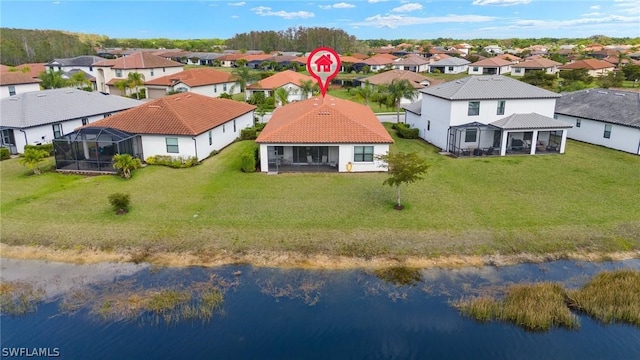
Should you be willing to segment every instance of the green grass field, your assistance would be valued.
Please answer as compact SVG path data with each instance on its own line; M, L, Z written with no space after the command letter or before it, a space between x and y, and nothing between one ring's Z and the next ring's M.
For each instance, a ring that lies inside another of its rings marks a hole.
M225 250L236 253L264 250L367 257L376 255L407 256L471 255L533 253L565 253L582 250L598 252L640 250L640 157L569 140L566 155L553 155L455 159L437 154L436 149L421 141L395 138L394 150L419 151L432 164L425 180L403 188L404 211L393 210L395 190L383 184L385 173L343 174L333 173L268 175L261 173L245 174L240 171L240 153L252 144L248 141L236 142L214 157L193 168L183 169L149 166L135 171L132 179L125 180L115 176L85 176L48 173L35 177L15 159L1 161L1 238L3 243L15 245L43 245L61 249L95 248L107 251L140 248L152 251L171 251L204 254ZM131 194L132 207L128 214L118 216L111 210L107 196L115 191Z

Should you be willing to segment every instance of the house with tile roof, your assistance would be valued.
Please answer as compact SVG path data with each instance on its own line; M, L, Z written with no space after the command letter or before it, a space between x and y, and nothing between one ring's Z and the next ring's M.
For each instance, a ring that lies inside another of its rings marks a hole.
M128 75L135 72L142 74L146 82L147 81L160 77L177 73L183 71L184 65L180 63L155 55L147 51L141 51L114 59L98 61L92 65L97 70L96 83L98 91L123 95L115 86L116 81L127 79Z
M16 71L11 72L0 73L0 98L3 98L28 92L39 91L40 89L40 84L41 80L30 76L29 74Z
M352 172L386 171L375 157L387 153L393 140L387 131L369 107L353 102L328 96L324 98L316 97L286 105L277 109L256 141L260 146L261 172L285 172L290 170L315 172L319 171Z
M453 57L449 57L434 62L429 65L429 73L438 73L453 74L464 73L468 71L468 66L471 62L463 58Z
M419 105L415 103L405 107L405 122L413 128L418 128L420 137L447 152L456 156L525 154L554 153L564 153L567 134L570 124L553 118L556 100L560 95L502 75L482 76L475 75L421 89L422 97Z
M353 64L353 71L359 72L363 70L366 65L371 72L376 72L386 70L393 67L394 61L398 58L390 54L381 53L360 61Z
M97 70L93 65L94 63L106 60L108 59L97 56L84 55L71 58L61 58L55 59L46 64L47 71L59 71L63 72L65 78L69 78L74 73L78 70L83 71L88 79L93 77L94 83L97 75Z
M511 72L511 62L507 60L501 58L495 57L491 57L469 64L468 74L473 75L498 75L507 74Z
M98 92L89 92L67 88L29 92L15 95L0 100L1 121L0 125L2 146L9 148L12 154L23 153L25 145L49 143L55 138L72 132L76 128L91 123L127 109L140 105L140 101L116 96L105 95Z
M12 67L8 67L7 70L3 69L2 73L7 72L13 72L13 71L25 73L34 78L38 78L40 74L46 70L45 63L26 63L16 66Z
M394 69L410 71L418 73L426 72L428 70L428 66L430 62L425 57L418 55L413 54L405 57L396 59L393 65Z
M408 80L416 91L416 97L412 99L405 98L401 99L401 104L407 104L420 99L422 94L418 90L422 88L439 84L444 81L441 80L430 78L411 71L401 70L389 70L361 79L357 79L362 87L366 86L366 82L374 86L390 85L393 80Z
M545 58L541 57L536 57L511 65L511 76L523 76L527 73L534 71L543 71L547 74L557 74L558 68L562 64L558 62Z
M288 102L300 101L309 98L311 94L303 94L302 87L302 81L312 81L315 85L315 80L310 76L290 70L285 70L247 86L245 90L245 100L248 100L254 93L261 92L267 97L273 96L278 88L283 88L287 90L289 94L288 98Z
M579 60L559 66L558 69L560 71L567 71L579 69L586 69L590 76L595 77L606 76L610 72L615 70L615 65L603 60L593 59L582 59L584 60Z
M566 93L562 93L556 102L555 112L556 118L574 125L567 134L569 138L630 153L640 155L640 93L607 89L588 89Z
M224 72L209 68L192 68L173 74L146 81L145 85L147 89L147 97L151 99L155 99L163 97L172 92L190 92L213 97L219 97L223 92L231 95L240 93L241 88L235 76L228 72Z
M180 93L147 102L128 110L89 124L78 129L74 132L54 141L56 149L56 165L58 169L74 171L81 170L91 170L115 172L110 163L114 153L126 153L144 160L150 157L159 155L184 158L195 157L200 161L210 156L212 151L218 151L227 146L239 137L242 129L253 126L253 115L255 106L232 100L211 97L194 93Z

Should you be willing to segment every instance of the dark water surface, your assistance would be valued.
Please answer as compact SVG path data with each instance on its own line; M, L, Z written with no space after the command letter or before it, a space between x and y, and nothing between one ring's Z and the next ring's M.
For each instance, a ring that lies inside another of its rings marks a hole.
M413 286L388 283L368 271L315 271L229 266L217 268L172 268L154 269L147 266L119 265L86 266L2 259L2 281L41 281L50 299L39 304L37 311L23 316L2 315L0 328L3 353L10 348L57 348L61 358L76 359L450 359L640 359L640 328L621 324L603 325L580 314L580 328L576 330L556 329L546 332L528 332L512 324L496 322L480 323L460 315L448 302L515 282L558 281L568 288L580 287L594 274L605 270L623 268L640 269L640 260L596 264L564 261L503 267L421 270L422 281ZM105 320L87 308L71 313L61 313L59 304L64 294L74 288L89 287L96 291L123 282L146 288L205 281L213 275L231 285L225 289L223 306L211 318L173 322L155 321L144 315L128 320Z

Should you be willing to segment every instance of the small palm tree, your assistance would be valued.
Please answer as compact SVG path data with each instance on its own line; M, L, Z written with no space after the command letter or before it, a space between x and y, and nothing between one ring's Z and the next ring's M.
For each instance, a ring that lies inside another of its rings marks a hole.
M140 159L134 157L129 154L115 154L112 159L112 163L114 168L119 170L120 175L124 178L127 179L131 177L131 172L136 169L140 168L142 165Z
M289 99L290 90L284 87L279 87L281 88L277 88L275 92L275 97L282 107L283 106L289 103Z
M133 87L136 89L136 96L138 100L140 99L139 95L139 91L138 87L141 85L144 85L145 79L144 75L140 73L136 72L132 72L128 74L129 87Z
M300 87L302 92L306 98L308 98L314 94L315 90L318 86L318 84L312 80L301 80L300 83Z
M240 66L233 69L232 74L236 77L237 81L240 85L241 89L241 92L245 92L246 86L257 78L255 73L251 71L252 70L245 66Z
M126 89L130 88L129 87L129 81L126 79L122 79L124 80L119 80L115 82L114 81L114 86L120 91L120 95L122 96L126 96Z
M34 174L37 175L41 174L40 165L45 158L49 155L48 152L42 149L32 148L27 148L24 152L22 157L19 159L19 163L33 170Z
M418 95L415 89L407 79L394 79L389 85L385 87L387 94L389 103L394 105L396 109L397 113L397 121L399 124L399 117L401 101L404 98L415 101Z
M370 83L367 79L364 86L359 87L355 90L355 94L357 98L365 101L365 105L369 106L369 100L373 98L375 94L376 90L375 89Z

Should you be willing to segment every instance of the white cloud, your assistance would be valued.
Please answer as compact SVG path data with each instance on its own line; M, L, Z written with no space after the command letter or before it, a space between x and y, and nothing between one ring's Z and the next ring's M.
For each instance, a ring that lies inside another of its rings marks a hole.
M236 19L240 17L236 15L232 15L231 18Z
M53 4L56 5L60 4L60 1L54 1Z
M284 18L284 19L311 18L315 16L315 14L310 12L304 11L289 12L283 11L273 11L270 7L261 6L250 9L258 15L263 16L276 16Z
M628 14L639 14L640 12L640 0L616 0L613 2L615 2L614 6L624 8L624 12Z
M369 3L374 3L385 2L389 0L368 0Z
M334 8L337 9L342 9L353 8L357 7L355 5L343 2L339 3L338 3L331 5L322 5L318 6L322 9L327 10Z
M472 4L475 5L483 6L487 5L506 6L520 5L527 4L531 2L531 0L474 0Z
M597 12L591 12L593 13L588 13L582 14L582 16L587 17L601 16L605 14Z
M454 15L454 14L436 17L412 17L401 15L378 15L366 18L364 21L350 24L354 26L370 26L388 28L396 28L400 26L405 26L420 25L438 23L464 23L487 22L496 20L496 17L476 15Z
M227 4L230 6L242 6L246 5L246 2L242 1L241 2L229 3Z
M418 10L420 10L424 7L420 4L416 3L410 3L395 8L390 11L393 12L410 12Z
M600 9L600 5L593 5L595 6L591 6L590 9L594 10L598 10Z
M637 17L611 15L604 17L594 17L566 20L519 20L512 23L508 28L529 27L534 26L540 29L560 29L569 27L573 27L596 24L628 24L630 23L637 24Z

